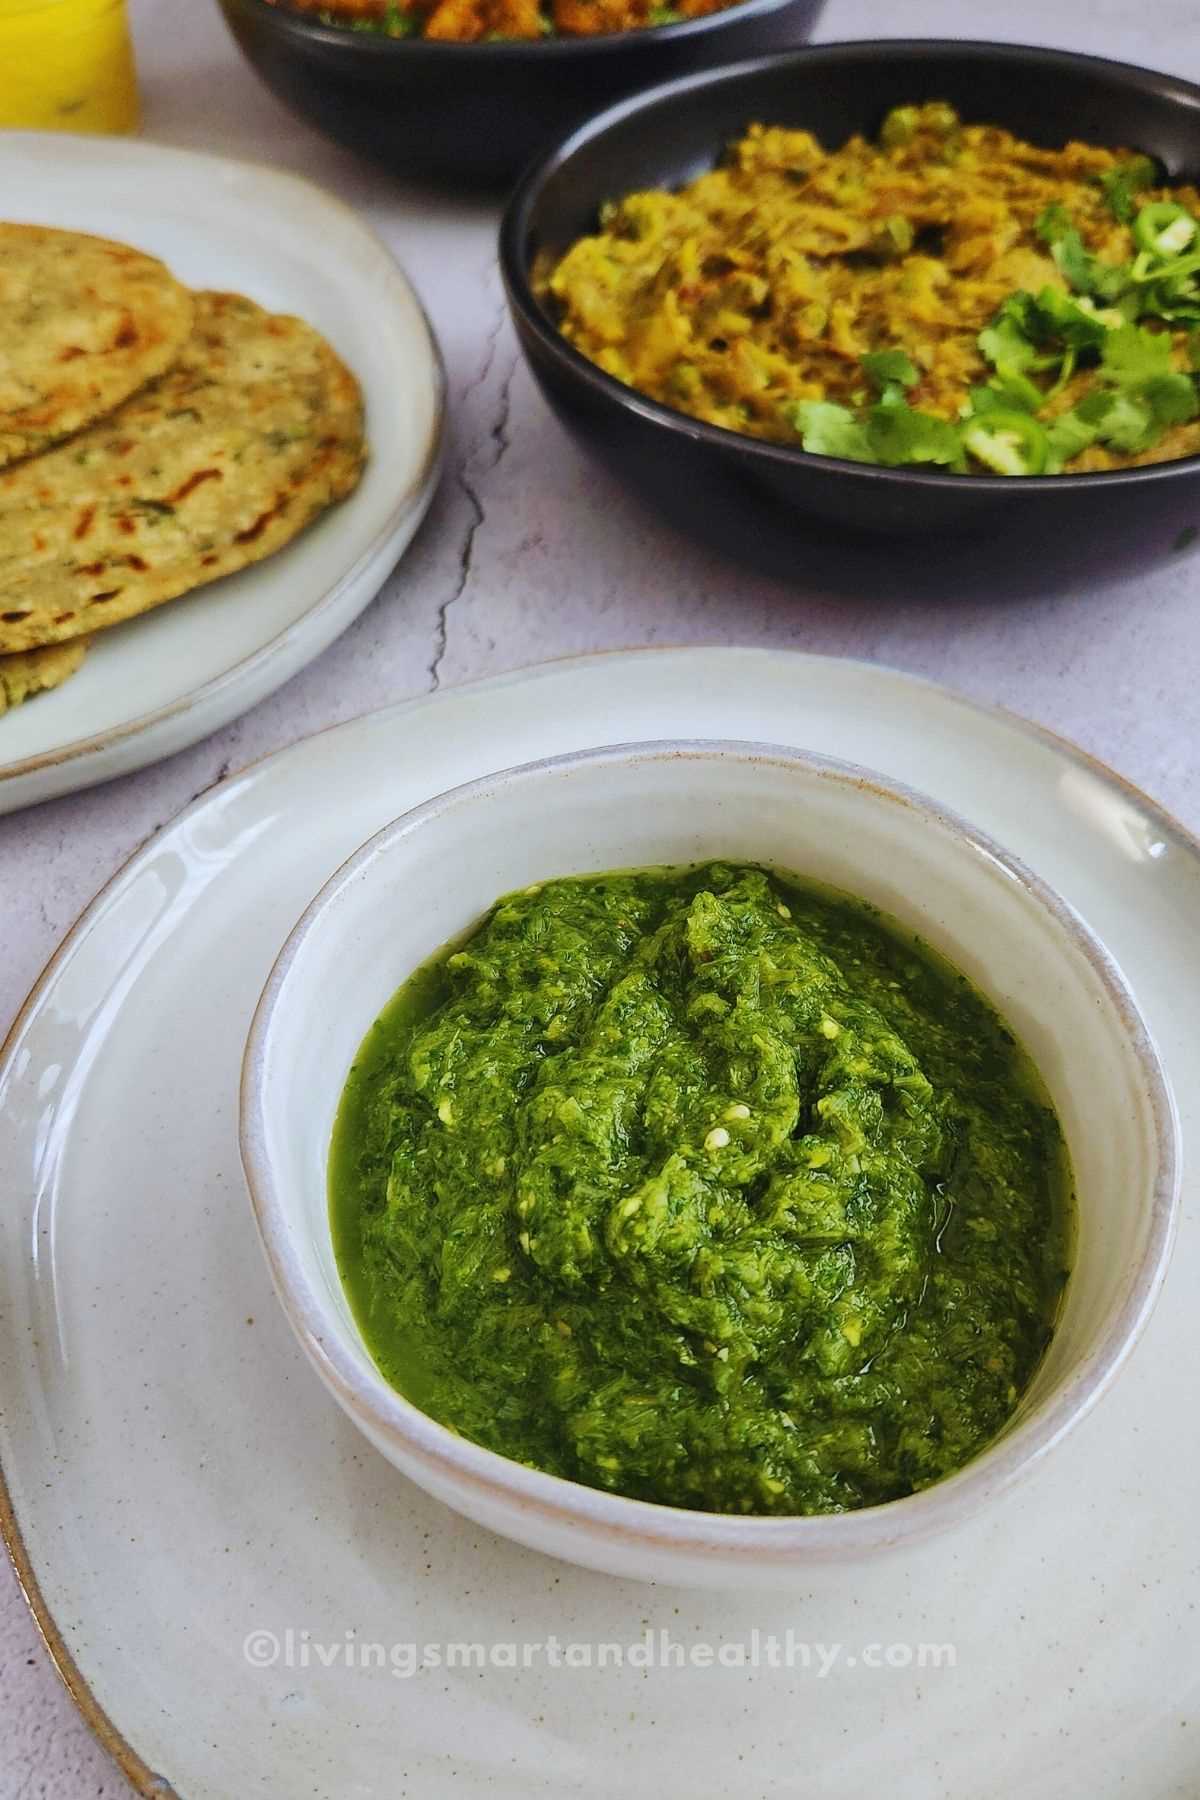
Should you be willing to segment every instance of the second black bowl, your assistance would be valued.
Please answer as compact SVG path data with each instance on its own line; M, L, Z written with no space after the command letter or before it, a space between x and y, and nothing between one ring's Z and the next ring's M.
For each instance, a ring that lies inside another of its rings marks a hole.
M639 188L680 186L706 169L751 122L808 128L831 146L856 132L874 136L892 106L945 99L969 122L998 124L1049 148L1073 138L1142 150L1158 158L1172 180L1200 180L1200 88L1165 75L1071 53L954 41L886 41L818 47L679 82L613 108L583 127L527 176L510 203L501 233L501 264L517 333L540 386L566 426L620 476L682 524L744 559L784 569L813 544L814 520L838 532L907 534L921 540L923 553L948 534L989 531L1002 538L1004 558L1069 572L1143 565L1200 538L1200 457L1123 471L1018 479L875 467L816 455L711 426L645 397L601 371L565 340L534 294L531 275L540 252L558 253L596 226L601 203Z
M275 95L330 136L404 173L458 179L485 186L508 183L535 154L552 144L581 119L631 92L706 68L807 41L824 0L746 0L695 20L614 34L522 41L463 43L394 38L332 26L265 0L219 0L241 50Z

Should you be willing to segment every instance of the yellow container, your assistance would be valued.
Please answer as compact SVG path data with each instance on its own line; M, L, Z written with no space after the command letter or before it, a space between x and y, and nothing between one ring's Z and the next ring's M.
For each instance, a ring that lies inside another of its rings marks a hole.
M0 0L0 126L114 133L132 131L139 121L136 79L125 0Z

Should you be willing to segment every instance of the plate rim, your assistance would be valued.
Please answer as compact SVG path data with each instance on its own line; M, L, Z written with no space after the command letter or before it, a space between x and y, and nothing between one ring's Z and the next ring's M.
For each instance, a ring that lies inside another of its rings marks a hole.
M317 739L338 732L351 732L368 721L423 710L446 696L514 685L601 660L614 662L653 655L703 657L717 651L749 660L764 658L821 666L844 665L893 678L915 691L935 693L966 713L997 720L1064 757L1140 807L1184 854L1200 865L1200 837L1130 779L1064 735L999 704L976 699L947 684L874 659L715 643L707 644L635 646L573 654L474 679L359 713L266 753L205 788L130 852L75 917L39 972L0 1042L0 1086L6 1078L22 1031L78 940L137 861L151 854L160 840L211 803L215 795ZM65 1641L44 1596L17 1518L3 1464L0 1458L0 1538L49 1659L80 1716L143 1800L188 1800L147 1763L99 1701Z
M239 172L298 193L344 215L375 246L406 291L421 322L429 348L433 379L433 414L422 459L412 479L394 499L385 522L358 554L353 564L304 611L265 642L198 686L160 707L85 738L78 738L13 762L0 762L0 800L6 797L7 785L101 754L220 697L229 688L284 652L295 638L336 609L346 592L416 514L418 525L425 500L431 499L444 454L448 423L448 376L443 352L425 306L403 265L368 220L339 196L308 177L252 159L219 155L142 138L102 143L102 149L137 154L141 147L183 162ZM19 131L6 135L0 153L46 150L45 132ZM85 148L94 157L97 140L79 133L55 133L51 149ZM360 612L377 596L369 596Z

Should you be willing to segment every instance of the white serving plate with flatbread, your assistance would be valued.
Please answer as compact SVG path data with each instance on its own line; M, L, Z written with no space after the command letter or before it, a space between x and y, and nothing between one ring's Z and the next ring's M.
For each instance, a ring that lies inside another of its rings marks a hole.
M802 1594L709 1594L632 1584L559 1564L482 1532L419 1491L372 1451L311 1373L272 1295L237 1160L237 1084L248 1021L278 948L308 900L349 853L390 818L435 792L498 767L607 742L704 735L782 742L875 767L952 807L1025 860L1076 906L1123 966L1167 1062L1190 1147L1200 1120L1200 846L1139 793L1062 741L919 680L867 665L761 651L704 649L585 658L388 709L294 745L208 792L142 848L79 921L16 1022L0 1067L0 1522L50 1644L83 1710L144 1796L345 1800L536 1797L853 1800L884 1791L894 1800L1195 1800L1200 1583L1194 1538L1200 1464L1193 1384L1200 1359L1200 1223L1188 1170L1176 1257L1145 1337L1114 1389L1025 1484L950 1535L851 1567L816 1568ZM572 1666L599 1644L638 1645L648 1628L674 1657L706 1645L715 1666L651 1665ZM403 1674L409 1645L482 1645L488 1662ZM770 1667L765 1635L791 1629L793 1667ZM401 1669L356 1663L347 1643L396 1653ZM555 1635L562 1667L537 1649ZM937 1667L922 1646L954 1648Z
M363 385L371 457L358 490L275 556L98 636L78 673L58 689L0 716L0 813L123 774L189 746L257 703L320 653L369 604L412 537L433 495L443 431L444 382L437 344L407 279L372 230L337 199L290 173L138 141L31 133L0 135L0 212L9 219L91 232L130 243L159 257L189 286L240 291L271 310L299 314L326 336Z

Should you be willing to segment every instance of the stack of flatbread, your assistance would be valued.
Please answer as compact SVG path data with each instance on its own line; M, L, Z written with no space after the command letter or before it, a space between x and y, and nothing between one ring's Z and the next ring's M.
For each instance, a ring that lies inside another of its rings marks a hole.
M243 296L184 289L161 262L134 249L98 238L23 225L0 224L0 712L65 680L78 668L92 635L272 554L357 485L366 457L358 382L317 332L297 318L270 314Z

